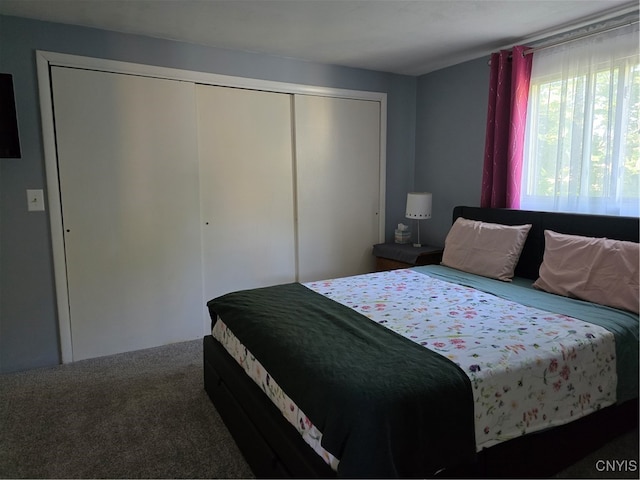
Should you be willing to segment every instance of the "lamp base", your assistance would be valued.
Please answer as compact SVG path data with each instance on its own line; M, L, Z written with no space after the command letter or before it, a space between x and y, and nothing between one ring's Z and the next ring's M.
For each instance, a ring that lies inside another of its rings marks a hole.
M419 243L413 243L413 247L421 247L423 246Z

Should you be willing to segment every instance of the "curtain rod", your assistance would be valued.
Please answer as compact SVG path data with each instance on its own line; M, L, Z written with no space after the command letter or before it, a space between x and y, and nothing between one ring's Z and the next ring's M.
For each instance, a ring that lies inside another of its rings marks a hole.
M533 53L537 51L543 50L561 45L607 32L611 31L636 24L640 22L639 20L632 20L616 25L607 27L603 27L590 32L586 32L582 34L575 35L575 36L554 42L550 43L550 44L538 47L533 47L523 51L523 55L528 55Z

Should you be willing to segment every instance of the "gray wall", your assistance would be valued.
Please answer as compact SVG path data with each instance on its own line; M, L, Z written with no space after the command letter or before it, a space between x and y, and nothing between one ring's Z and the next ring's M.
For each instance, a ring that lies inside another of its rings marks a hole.
M480 201L488 95L489 75L488 57L460 64L425 75L418 78L416 134L415 188L420 191L428 191L433 193L432 219L421 221L421 242L442 246L451 224L453 206L457 205L480 206Z
M387 218L394 219L404 207L403 195L412 187L414 166L416 78L307 62L252 53L230 51L177 42L0 15L0 72L13 73L23 155L21 159L0 159L0 372L8 372L58 364L60 356L48 217L48 212L27 212L26 189L46 188L35 61L35 50L44 50L192 70L286 82L349 89L388 92L387 185ZM388 220L386 230L393 233L393 220Z
M26 188L46 188L34 50L44 50L192 70L286 82L359 90L379 91L388 93L386 204L386 239L392 241L394 227L401 222L407 223L404 212L407 191L416 190L433 191L433 219L422 222L421 235L422 241L442 246L450 224L452 207L459 204L479 205L489 71L486 57L428 74L418 78L293 60L278 57L218 49L178 42L5 16L0 16L0 71L14 75L23 157L19 159L0 159L0 373L59 364L59 346L48 216L48 212L26 212Z

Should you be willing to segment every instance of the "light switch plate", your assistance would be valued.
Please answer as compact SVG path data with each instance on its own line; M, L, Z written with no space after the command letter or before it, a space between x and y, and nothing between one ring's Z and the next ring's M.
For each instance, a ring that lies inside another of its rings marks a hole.
M43 189L27 189L28 211L44 211L45 209Z

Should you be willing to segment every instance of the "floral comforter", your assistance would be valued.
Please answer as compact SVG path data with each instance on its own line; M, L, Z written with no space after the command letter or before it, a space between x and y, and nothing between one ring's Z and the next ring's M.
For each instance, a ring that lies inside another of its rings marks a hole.
M442 280L411 269L402 269L350 277L305 283L307 288L349 307L410 340L445 356L462 368L472 382L474 399L476 447L478 451L514 437L565 423L616 402L616 360L614 335L602 327L560 314L522 305L473 288ZM307 443L336 470L339 460L321 447L322 435L223 323L217 321L212 333L273 401L290 423L296 426Z

